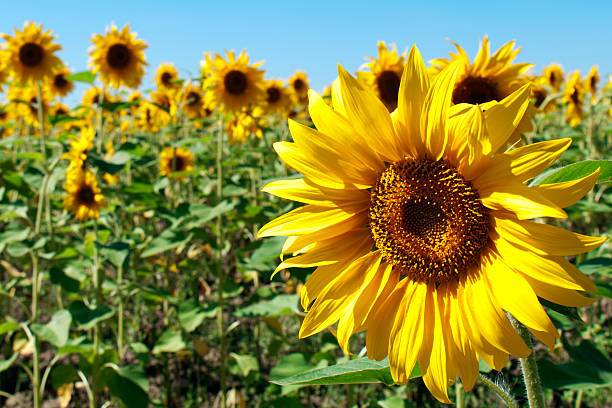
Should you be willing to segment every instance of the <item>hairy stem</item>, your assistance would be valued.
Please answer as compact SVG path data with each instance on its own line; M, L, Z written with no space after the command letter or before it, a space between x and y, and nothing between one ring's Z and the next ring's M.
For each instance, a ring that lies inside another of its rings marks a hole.
M497 384L484 375L479 373L478 377L479 377L480 381L496 393L509 408L519 408L519 406L511 395Z
M520 358L520 360L530 408L545 408L544 397L543 391L534 354L533 351L526 358ZM512 316L509 316L510 322L528 347L533 350L533 345L530 333L525 327Z

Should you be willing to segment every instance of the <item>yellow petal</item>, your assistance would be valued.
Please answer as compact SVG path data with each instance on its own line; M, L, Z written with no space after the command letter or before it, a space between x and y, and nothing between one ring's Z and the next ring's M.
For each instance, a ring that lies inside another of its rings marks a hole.
M600 173L600 169L598 169L591 174L580 179L557 183L538 185L531 188L534 189L551 201L555 203L561 208L565 208L575 203L585 196L586 193L591 190L597 181Z
M449 293L448 300L448 326L452 337L452 341L455 345L456 353L454 357L456 360L456 367L464 387L468 391L472 389L475 383L478 373L479 362L475 351L470 341L461 316L457 290L455 287L454 293Z
M325 207L336 207L345 205L351 203L362 202L365 208L369 206L370 195L367 190L353 189L332 189L321 187L303 178L295 179L279 180L267 184L262 190L275 196L286 199Z
M533 222L496 217L495 224L500 236L513 244L513 245L533 251L541 255L553 255L562 256L573 255L587 252L600 246L607 239L603 237L593 237L583 235L550 225Z
M587 306L598 300L600 298L593 298L585 296L574 290L563 289L563 288L534 279L527 275L523 275L524 278L533 289L537 296L557 304L570 307Z
M522 119L530 102L531 90L531 86L526 84L508 96L498 103L496 102L486 109L485 116L489 132L488 136L490 149L483 152L486 155L498 152L499 149L504 146Z
M519 182L511 182L507 178L505 183L491 184L485 188L479 189L479 194L482 202L486 207L496 210L506 210L512 212L521 220L542 217L566 218L568 214L552 202L544 197L536 191Z

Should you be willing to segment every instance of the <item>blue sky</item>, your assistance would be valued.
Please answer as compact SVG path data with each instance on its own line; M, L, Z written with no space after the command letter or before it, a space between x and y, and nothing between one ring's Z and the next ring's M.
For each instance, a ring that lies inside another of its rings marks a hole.
M612 72L611 33L612 2L598 1L591 2L535 1L477 2L421 1L293 1L205 1L109 0L97 2L32 0L27 2L3 1L0 32L12 32L13 27L21 27L25 20L38 21L57 35L56 41L65 48L57 54L76 72L87 68L87 51L92 33L102 33L112 21L120 27L127 23L147 42L146 58L149 65L142 89L151 88L153 70L162 62L174 62L183 76L197 73L203 51L247 50L252 61L264 60L268 78L287 78L297 69L306 71L310 77L311 87L319 91L333 80L336 74L336 64L340 63L350 71L358 70L366 55L376 56L378 40L393 41L401 52L416 42L425 60L446 56L454 48L445 38L450 38L462 45L472 58L476 54L479 38L488 33L493 51L513 38L522 49L516 61L536 63L536 73L552 61L562 64L566 72L580 69L584 75L594 63L605 74ZM83 91L79 89L68 102L79 101Z

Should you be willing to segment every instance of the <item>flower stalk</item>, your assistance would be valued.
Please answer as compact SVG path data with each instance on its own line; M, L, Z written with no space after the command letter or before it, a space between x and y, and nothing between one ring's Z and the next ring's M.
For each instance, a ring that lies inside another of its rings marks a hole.
M513 316L509 316L512 325L526 344L532 351L526 358L520 358L521 365L530 408L545 408L544 397L541 381L539 374L537 365L533 351L533 343L528 329L519 322Z

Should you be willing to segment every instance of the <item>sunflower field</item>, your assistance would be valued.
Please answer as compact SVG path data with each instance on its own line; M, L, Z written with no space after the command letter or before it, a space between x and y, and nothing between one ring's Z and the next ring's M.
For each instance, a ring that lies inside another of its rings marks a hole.
M356 74L338 66L338 77L320 94L310 89L307 73L298 71L288 80L266 78L262 63L253 63L246 52L204 53L196 77L182 77L171 62L150 68L146 61L147 43L127 26L92 35L88 71L75 72L55 55L62 48L52 31L28 21L0 41L0 407L379 407L388 408L444 406L471 407L612 407L612 261L610 235L612 220L612 83L604 81L595 67L585 76L553 63L537 75L530 63L516 62L519 52L512 41L493 52L485 35L473 59L458 44L448 57L425 62L416 45L402 53L382 41ZM67 107L65 97L86 86L78 105ZM142 85L145 70L155 69L155 86Z

